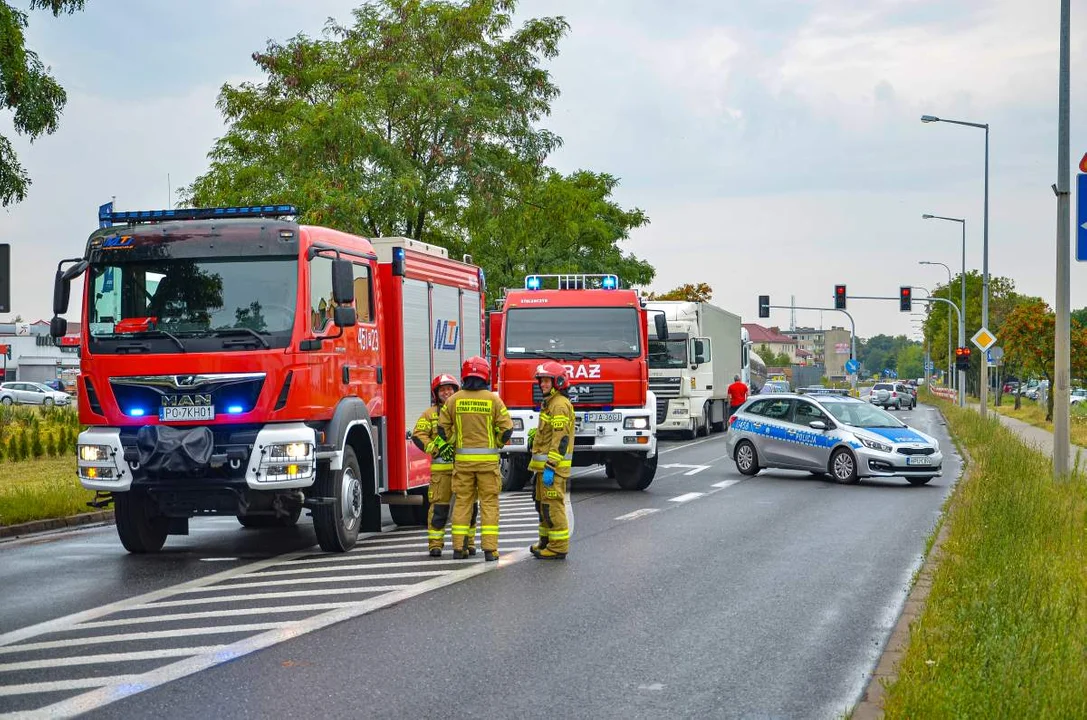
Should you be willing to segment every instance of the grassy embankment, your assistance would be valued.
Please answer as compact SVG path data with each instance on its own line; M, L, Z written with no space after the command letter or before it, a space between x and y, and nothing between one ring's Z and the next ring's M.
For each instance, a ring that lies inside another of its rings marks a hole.
M1004 397L1000 406L992 406L994 410L1006 415L1051 432L1053 431L1053 423L1045 420L1046 410L1045 406L1024 397L1021 401L1021 407L1018 411L1014 407L1014 398ZM1076 404L1071 409L1070 435L1072 444L1082 447L1087 447L1087 406Z
M1026 447L996 419L982 421L977 413L931 397L947 417L952 434L969 453L974 463L949 505L948 535L941 548L925 610L912 627L909 646L899 668L898 680L887 690L885 709L887 718L953 717L1048 718L1087 718L1087 480L1081 475L1058 485L1051 480L1051 459Z

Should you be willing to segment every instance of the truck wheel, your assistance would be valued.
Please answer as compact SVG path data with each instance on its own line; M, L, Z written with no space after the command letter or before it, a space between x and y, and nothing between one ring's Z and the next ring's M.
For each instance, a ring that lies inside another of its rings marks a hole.
M294 527L297 523L301 513L302 508L299 504L289 514L284 516L268 515L236 515L239 522L243 527L253 529L276 528L285 528Z
M136 554L157 553L165 543L168 530L168 519L156 513L157 509L146 494L138 490L131 490L127 492L113 492L115 519L118 535L127 552Z
M646 489L653 481L657 466L657 456L647 460L643 455L629 455L611 461L615 471L615 478L620 488L629 491L640 491Z
M502 489L505 491L518 491L522 490L532 477L532 473L528 469L528 456L522 457L519 455L514 455L505 457L501 462L502 470Z
M364 493L358 460L352 446L346 445L343 452L342 470L336 471L326 468L319 470L315 491L319 497L330 498L331 502L316 506L312 512L314 527L320 547L327 552L347 552L356 544L362 522Z
M709 404L703 406L702 417L702 424L699 431L699 435L706 437L710 436L711 430Z

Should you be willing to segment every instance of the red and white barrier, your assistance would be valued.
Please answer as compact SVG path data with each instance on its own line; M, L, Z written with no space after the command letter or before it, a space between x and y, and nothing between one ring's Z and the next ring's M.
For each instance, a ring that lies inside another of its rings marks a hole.
M944 399L953 401L953 400L957 399L957 392L953 389L937 387L930 387L930 391L934 394Z

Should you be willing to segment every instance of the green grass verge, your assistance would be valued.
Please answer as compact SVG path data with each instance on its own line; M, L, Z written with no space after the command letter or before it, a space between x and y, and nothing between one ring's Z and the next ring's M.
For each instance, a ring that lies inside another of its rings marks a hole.
M1087 718L1087 484L1082 476L1058 485L1051 480L1051 460L1027 447L995 418L983 422L978 414L929 397L946 415L952 435L968 450L974 462L969 478L958 486L946 520L949 525L925 609L911 629L911 638L896 681L888 688L884 706L887 718L951 717L1050 718Z
M57 518L94 511L85 504L94 497L94 493L81 487L76 476L75 457L68 457L0 463L0 525L12 525L34 520Z

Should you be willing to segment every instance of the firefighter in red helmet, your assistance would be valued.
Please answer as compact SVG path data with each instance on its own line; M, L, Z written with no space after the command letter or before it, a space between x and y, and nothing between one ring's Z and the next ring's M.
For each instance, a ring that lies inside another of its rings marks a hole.
M429 507L427 524L429 553L431 557L441 557L446 526L449 520L452 491L453 448L438 437L439 413L446 400L461 388L459 381L451 375L443 374L435 377L431 384L431 404L417 421L411 438L417 447L431 457L431 475L428 493ZM477 507L473 505L467 551L469 555L475 555L476 550L474 544Z
M447 400L440 411L438 433L441 440L454 447L454 466L452 480L452 490L457 499L453 509L452 526L454 558L468 557L470 524L472 509L478 496L480 507L480 543L487 561L498 561L499 494L501 486L499 449L507 443L513 431L513 424L506 407L498 395L489 390L490 365L483 357L473 356L464 361L462 369L462 388Z
M574 445L575 417L573 406L567 396L569 381L565 367L558 362L548 361L538 367L535 376L542 394L542 404L538 425L531 439L531 457L529 469L536 473L534 499L539 518L539 543L530 547L531 554L540 559L561 559L567 556L570 532L565 507L565 497L571 470Z

